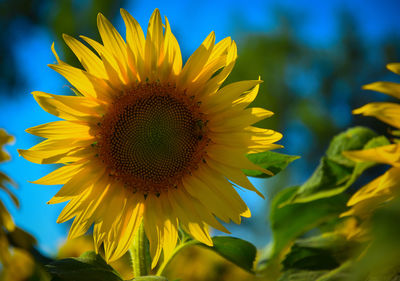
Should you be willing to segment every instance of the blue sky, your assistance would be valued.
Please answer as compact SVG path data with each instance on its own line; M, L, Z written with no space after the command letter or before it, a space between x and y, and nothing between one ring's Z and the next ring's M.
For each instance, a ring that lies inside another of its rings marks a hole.
M367 0L337 1L274 0L268 1L206 1L150 1L137 1L129 2L124 6L139 22L143 28L147 27L148 20L154 8L158 7L163 15L167 16L178 39L186 59L213 29L218 40L231 35L237 41L245 33L259 33L272 34L277 32L280 15L279 11L286 11L296 23L295 35L299 40L315 48L331 48L338 44L338 34L341 25L337 20L336 14L344 10L354 15L360 31L364 38L373 48L376 42L387 36L400 37L400 22L398 18L399 5L397 1L384 0L378 1ZM27 82L23 93L11 93L16 96L6 100L5 96L0 96L0 126L16 137L16 142L7 148L14 160L1 166L1 170L9 174L18 184L19 188L16 192L21 202L21 208L17 211L5 196L0 194L13 214L17 225L29 231L38 238L41 249L48 253L54 253L58 244L66 238L66 225L56 225L56 219L64 204L52 205L45 204L59 189L55 186L39 186L28 183L51 171L51 166L33 164L18 156L16 148L28 148L35 144L38 140L24 132L25 128L57 120L39 108L30 93L35 90L53 93L64 93L68 91L67 82L46 65L55 61L50 49L51 43L61 37L61 34L54 35L44 28L32 28L28 34L22 29L17 27L13 36L14 44L14 55ZM263 217L264 207L263 200L248 192L243 195L256 217ZM254 233L243 232L237 227L232 226L233 232L259 245L263 244ZM112 20L120 31L124 30L121 17ZM259 232L265 231L265 227L260 227Z

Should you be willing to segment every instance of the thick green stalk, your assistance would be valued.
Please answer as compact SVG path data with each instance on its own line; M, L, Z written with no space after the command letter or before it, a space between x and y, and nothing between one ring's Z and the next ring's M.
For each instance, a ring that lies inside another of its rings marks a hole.
M144 276L148 275L150 267L149 254L149 247L143 224L143 221L134 237L133 243L131 247L132 259L133 268L135 277Z

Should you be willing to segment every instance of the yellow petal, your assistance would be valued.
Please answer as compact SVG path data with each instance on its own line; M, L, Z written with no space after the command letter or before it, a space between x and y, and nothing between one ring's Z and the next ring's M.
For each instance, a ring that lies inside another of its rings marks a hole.
M216 132L230 132L234 131L243 130L244 128L249 126L273 115L273 112L266 110L262 108L257 108L248 108L242 111L234 112L228 112L228 114L233 114L230 116L226 116L225 115L223 119L221 115L217 116L220 118L213 118L216 120L211 120L208 124L211 131Z
M348 151L342 152L345 156L355 161L367 161L381 163L389 164L395 166L400 166L400 144L390 144L392 145L387 145L369 149L362 150Z
M263 81L259 80L248 80L246 81L242 81L229 84L221 89L213 95L208 96L206 100L203 101L204 105L204 110L208 113L219 112L217 111L225 110L230 107L231 107L233 102L237 100L241 97L246 95L245 92L252 88L253 88ZM258 93L258 87L257 90Z
M225 176L225 177L239 186L255 192L261 197L264 199L264 196L257 190L243 173L240 169L232 167L227 166L221 163L217 162L212 159L208 158L206 161L210 168L216 172L221 174Z
M387 68L391 71L395 73L400 75L400 63L389 63L388 65L387 63Z
M76 39L64 33L63 35L64 40L69 47L74 53L80 62L83 67L90 73L100 78L107 78L104 67L99 57L95 55L92 51L79 41Z
M163 30L161 16L159 10L155 9L150 19L147 31L145 46L145 56L144 60L146 77L151 81L153 81L157 79L158 70L160 57L160 51L162 46L163 40Z
M159 213L160 208L158 208L160 203L159 204L158 199L153 194L149 194L147 198L145 203L146 205L146 209L144 215L144 225L146 236L148 237L150 245L150 254L152 258L152 262L151 267L153 268L156 266L161 254L164 236L164 218L163 214Z
M400 99L400 84L392 82L373 82L375 83L368 84L363 86L363 89L367 90L371 90L376 91L387 94Z
M168 192L168 197L169 201L174 210L174 212L179 219L183 228L186 231L196 239L201 242L211 247L213 244L207 228L201 221L197 221L190 218L191 214L185 209L181 207L182 202L179 201L176 197L180 195L180 191L178 186L178 189L170 192Z
M37 91L33 92L32 93L35 99L42 108L47 112L63 119L69 120L73 120L90 121L94 119L100 115L96 112L101 112L102 110L100 106L97 102L83 98L85 97L67 96L55 95Z
M64 184L67 182L84 167L84 164L69 164L57 169L43 177L31 183L46 185L55 185Z
M28 133L45 138L58 139L73 138L82 139L86 139L93 138L93 135L90 134L91 129L88 124L78 122L68 121L57 121L32 127L26 130Z
M178 87L182 88L186 88L198 75L202 70L208 59L211 54L215 41L215 35L212 31L203 42L199 48L191 55L183 68L178 81Z
M76 196L77 196L83 192L89 193L89 188L91 188L104 173L104 169L97 169L97 167L93 167L89 164L87 164L80 170L65 184L63 186L54 196L47 204L55 204L60 202L64 202Z
M200 96L198 97L201 98L205 95L209 95L215 93L226 79L231 72L235 64L235 62L237 58L237 49L236 45L234 41L233 40L230 48L226 57L226 61L225 65L226 65L219 73L215 75L209 80L206 82L205 86L201 87L199 92L196 92L196 96Z
M375 201L379 201L384 202L388 198L394 196L397 188L398 188L400 180L400 168L391 168L383 175L375 179L371 182L366 185L356 192L350 199L346 205L351 206L358 204L363 201L370 199L374 199Z
M112 240L117 241L116 247L113 250L111 254L109 254L109 261L114 261L123 256L128 250L132 243L135 234L138 230L142 221L144 209L144 205L142 200L139 201L137 196L132 196L128 198L127 205L121 217L121 220L117 226L115 238L114 236Z
M97 23L100 35L102 39L104 45L106 49L110 51L117 62L122 75L122 79L126 84L130 82L129 80L127 64L127 47L123 39L110 22L99 12L97 19Z
M102 61L108 76L113 73L116 73L118 76L118 80L125 82L127 78L127 74L122 69L125 67L122 62L118 61L111 51L104 46L98 42L92 39L85 36L80 36L83 40L87 42L99 55L102 59ZM112 85L113 87L106 86L107 92L109 92L111 96L122 89L123 89L126 83L124 83L115 88L116 84Z
M14 222L11 216L1 201L0 202L0 225L5 227L8 231L13 231L15 227ZM1 230L0 232L2 232Z
M128 50L128 62L130 65L131 69L138 73L139 77L142 72L143 74L144 60L144 54L145 38L142 29L138 23L128 12L122 9L120 11L126 27L126 38Z
M85 206L81 204L85 199L88 196L89 192L83 192L78 195L72 198L67 204L61 212L57 220L57 223L61 223L69 220L76 216L85 209L86 206Z
M103 100L109 100L110 95L112 95L113 91L103 80L92 75L82 70L65 64L61 65L53 65L49 64L48 66L63 76L80 92L85 96L97 98Z
M373 116L386 123L400 129L400 104L391 103L387 102L373 102L366 105L353 111L354 114L362 114L365 116Z
M51 140L46 140L36 145L28 150L18 149L19 154L29 161L40 164L61 163L65 163L70 161L74 158L72 154L79 151L89 147L93 140L85 140L67 139L53 140L49 139ZM76 155L77 161L81 158Z
M167 18L165 16L165 36L164 40L165 52L165 63L172 66L172 72L175 76L177 75L181 72L182 66L182 57L179 45L174 35L172 34L169 22Z
M222 220L228 224L231 216L236 223L240 223L240 215L238 214L230 215L235 212L231 207L226 205L226 201L219 197L215 193L209 186L200 179L194 176L183 179L183 184L185 188L189 194L197 199L202 202L207 202L207 208L214 214Z

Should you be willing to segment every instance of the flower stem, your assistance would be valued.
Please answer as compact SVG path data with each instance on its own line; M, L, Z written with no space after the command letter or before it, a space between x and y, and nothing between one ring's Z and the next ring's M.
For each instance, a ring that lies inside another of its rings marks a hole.
M144 227L142 222L138 230L135 235L131 249L132 255L132 259L134 274L135 278L140 276L144 276L148 275L150 266L149 251L149 246L147 238L145 232Z

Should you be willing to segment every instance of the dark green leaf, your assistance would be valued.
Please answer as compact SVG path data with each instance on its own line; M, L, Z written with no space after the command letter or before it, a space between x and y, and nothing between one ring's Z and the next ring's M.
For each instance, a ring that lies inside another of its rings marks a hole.
M348 269L352 262L346 262L334 269L329 271L327 270L305 270L291 269L285 272L278 281L345 281L355 280L357 279L352 279Z
M334 258L328 250L317 248L299 247L295 245L291 249L290 254L286 256L283 262L284 270L291 269L321 270L327 270L336 268L340 264Z
M342 263L349 259L358 248L359 244L355 242L351 242L342 236L332 232L317 236L313 236L308 238L296 240L295 244L291 248L291 250L284 259L283 263L285 270L292 269L325 270L337 268Z
M253 266L256 256L257 250L255 246L249 242L238 238L226 236L217 236L212 238L214 246L210 247L197 241L192 240L189 244L202 246L212 250L231 262L244 269L250 272L254 271L253 270Z
M327 273L327 271L320 271L300 270L290 270L286 272L279 278L279 281L310 281L319 280L317 279Z
M264 152L253 154L248 155L249 160L261 167L270 171L275 175L283 170L293 161L301 157L298 156L292 156L278 153L269 151ZM246 175L248 176L262 178L270 177L270 175L265 174L259 171L253 170L243 170Z
M75 281L122 281L118 273L101 258L101 256L92 251L88 251L90 252L86 252L78 258L69 258L56 261L46 266L48 271L55 277L58 277L54 280Z

